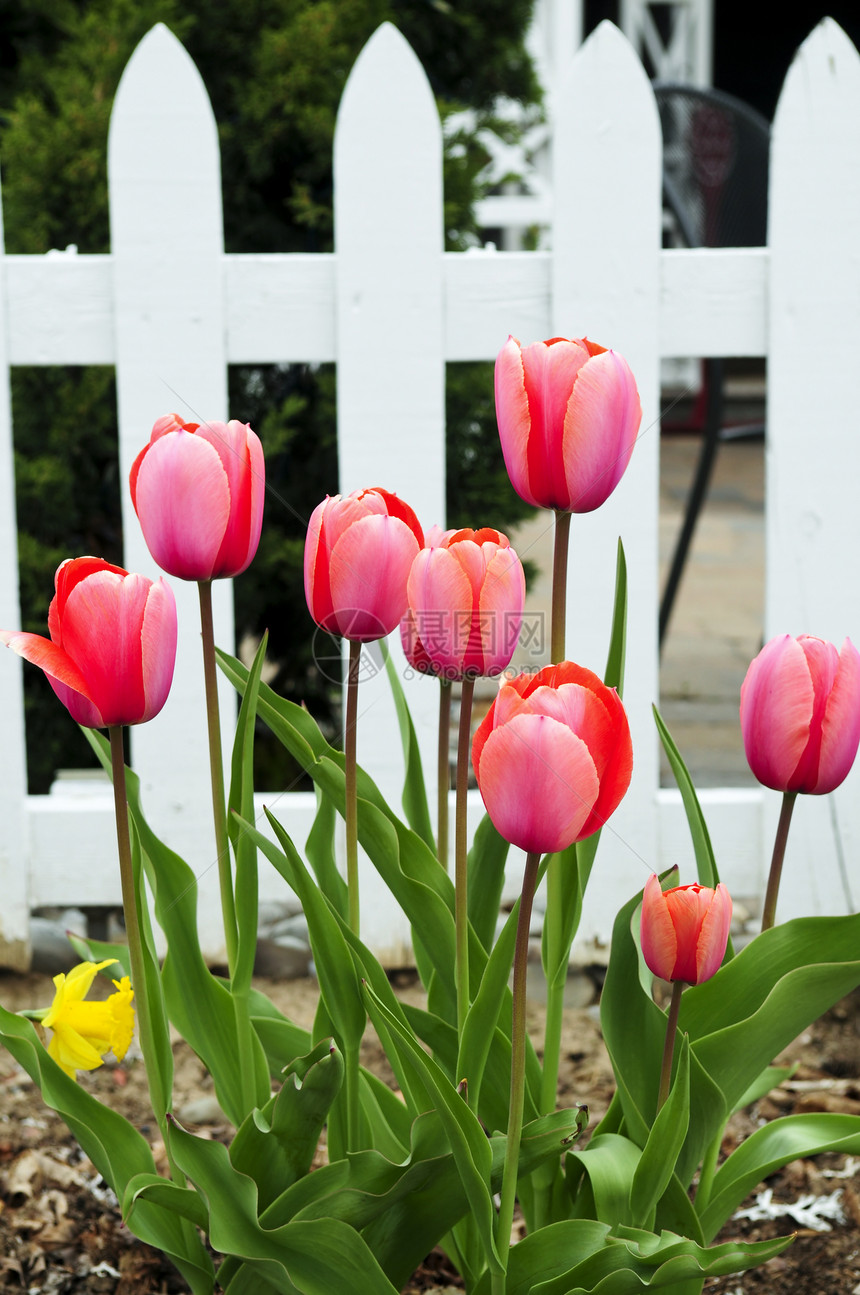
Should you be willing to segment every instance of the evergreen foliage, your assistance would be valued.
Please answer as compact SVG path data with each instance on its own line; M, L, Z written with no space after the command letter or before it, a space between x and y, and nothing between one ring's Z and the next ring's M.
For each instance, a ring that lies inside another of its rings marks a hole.
M540 93L523 41L533 0L269 0L234 0L215 7L190 0L7 0L0 5L0 138L6 249L13 253L40 254L75 243L80 253L105 253L110 247L106 167L109 115L120 76L135 46L155 22L164 22L183 41L205 82L220 131L226 251L326 251L332 249L332 143L336 114L346 78L365 41L382 21L394 22L411 43L429 76L443 116L468 107L475 128L456 132L445 152L445 218L449 247L463 247L474 238L473 204L486 155L477 138L481 126L497 123L493 113L500 95L536 106ZM269 485L263 539L256 562L236 583L237 639L269 629L272 658L281 664L274 686L310 706L336 731L338 696L313 670L313 629L304 604L301 566L305 521L320 498L337 490L335 379L333 366L284 365L231 368L229 415L252 423L265 445ZM14 369L12 380L23 626L42 633L56 566L64 557L89 553L122 562L120 500L125 484L117 478L113 373L98 368ZM448 523L511 525L528 511L507 483L495 428L490 365L452 366L448 395ZM82 764L81 742L72 727L56 737L56 702L35 672L26 671L30 791L47 791L56 767ZM290 771L273 769L270 775L282 786Z

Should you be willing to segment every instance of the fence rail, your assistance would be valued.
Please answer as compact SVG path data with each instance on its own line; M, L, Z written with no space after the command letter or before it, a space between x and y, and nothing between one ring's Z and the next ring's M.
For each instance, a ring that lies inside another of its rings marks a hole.
M492 359L509 332L524 340L585 333L624 352L640 383L644 429L627 475L606 507L574 522L567 637L569 655L599 671L605 656L617 535L628 554L630 589L626 698L637 759L631 791L601 841L600 875L584 911L580 946L607 939L618 896L638 890L648 869L691 858L678 795L661 789L650 702L656 697L659 361L673 355L766 356L768 367L765 631L860 637L860 466L855 373L860 344L860 58L839 27L827 19L810 35L789 71L773 127L768 248L661 250L661 133L651 87L631 47L614 27L604 23L575 56L556 96L553 252L451 254L443 251L440 123L426 77L408 45L392 26L380 27L360 55L344 92L335 139L335 253L326 255L224 254L217 131L203 83L181 45L162 24L152 29L131 57L117 93L109 139L110 255L0 256L0 625L19 625L8 365L112 364L117 374L119 468L123 480L155 417L173 407L210 418L226 418L226 364L336 361L341 490L380 482L408 499L427 526L444 518L444 370L446 361ZM5 728L0 758L0 963L26 967L30 908L49 903L119 903L110 801L106 792L84 786L27 797L20 670L8 659L0 672L0 706ZM133 733L132 751L153 825L191 863L200 880L201 941L213 961L222 955L208 811L205 735L195 593L175 582L181 625L175 686L161 717ZM783 912L838 912L857 907L860 806L857 770L833 798L810 798L793 834ZM777 797L729 788L702 793L725 880L740 894L760 893ZM358 757L396 803L401 785L396 720L382 677L364 687ZM408 957L408 929L369 864L364 869L362 931L370 946L391 965ZM436 689L416 679L407 690L432 782ZM311 824L312 795L261 796L277 809L300 844ZM152 564L125 496L125 564L153 575ZM230 591L217 588L216 637L232 643ZM282 883L265 871L260 896L274 898Z

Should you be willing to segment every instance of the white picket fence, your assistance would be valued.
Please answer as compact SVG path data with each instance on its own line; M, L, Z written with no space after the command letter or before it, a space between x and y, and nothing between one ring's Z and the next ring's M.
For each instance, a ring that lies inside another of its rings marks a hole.
M856 380L860 335L860 59L840 28L828 19L812 33L789 71L773 129L769 248L661 251L661 142L652 90L631 47L614 27L603 24L573 58L556 103L553 252L453 254L443 252L440 124L428 83L411 49L391 25L379 29L358 59L343 96L334 145L336 251L330 255L224 255L217 132L202 81L183 48L163 25L153 28L130 59L114 105L109 144L111 254L0 257L0 625L19 625L7 365L112 364L117 374L120 475L123 480L155 417L175 407L191 416L226 417L226 364L337 361L341 490L381 483L410 501L426 525L443 519L443 382L445 361L492 359L509 332L524 340L585 333L622 351L638 377L644 412L642 435L625 479L605 508L573 522L567 653L599 671L605 658L617 535L625 539L630 587L626 699L635 736L635 772L629 795L603 836L580 942L607 940L617 903L642 885L648 869L677 862L692 876L691 851L677 794L660 790L651 703L657 694L658 399L660 358L679 355L768 357L766 630L860 640L860 436ZM107 787L31 798L25 792L20 669L11 654L0 661L0 879L0 963L27 965L29 911L39 905L119 903L112 809ZM159 718L133 732L132 751L154 827L192 864L200 881L200 935L209 958L222 954L208 797L196 592L174 580L182 622L174 693ZM839 912L857 906L860 811L857 769L834 797L810 798L796 815L780 913ZM702 793L724 878L738 894L759 894L779 796L729 788ZM384 678L362 684L359 757L397 804L401 777L400 745ZM369 864L364 864L362 934L389 965L408 959L408 929ZM416 679L407 688L432 785L436 704L435 685ZM259 800L271 804L301 845L311 823L313 796L275 792ZM125 494L125 565L156 574ZM232 643L230 589L218 587L216 633L221 644ZM264 867L262 896L282 896L283 883ZM508 886L517 884L518 859L509 863Z

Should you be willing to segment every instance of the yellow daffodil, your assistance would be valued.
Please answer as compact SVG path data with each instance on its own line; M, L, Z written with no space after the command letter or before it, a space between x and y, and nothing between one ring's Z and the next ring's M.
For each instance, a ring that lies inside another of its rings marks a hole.
M133 992L128 976L113 981L117 991L103 1001L83 1001L97 972L116 961L109 959L99 963L83 962L66 974L54 976L55 997L41 1023L54 1032L48 1048L49 1056L73 1079L77 1070L93 1070L102 1064L105 1052L112 1050L117 1060L122 1060L131 1042L134 1026Z

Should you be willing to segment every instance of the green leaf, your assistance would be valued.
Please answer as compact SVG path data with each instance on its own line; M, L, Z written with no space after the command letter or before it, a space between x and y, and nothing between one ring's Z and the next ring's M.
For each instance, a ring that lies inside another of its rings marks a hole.
M130 976L130 958L127 944L102 941L80 936L72 932L67 932L67 937L72 947L81 959L98 963L112 958L117 965L104 967L99 974L109 981L121 978L122 974Z
M337 815L334 803L317 788L316 792L317 810L312 827L306 842L306 857L313 871L320 889L333 908L345 920L348 913L348 891L346 883L338 868L334 842Z
M656 706L653 706L653 713L659 735L680 791L691 835L697 866L698 882L703 885L714 889L720 881L713 849L706 823L692 780L676 745ZM730 939L726 956L729 960L734 955Z
M792 1160L832 1152L854 1155L860 1153L860 1117L833 1113L817 1113L806 1115L793 1115L771 1121L751 1134L725 1161L715 1175L708 1203L702 1214L702 1226L708 1240L716 1235L726 1220L743 1200L760 1182Z
M320 983L320 992L335 1030L345 1050L358 1048L365 1029L366 1015L362 1002L360 985L348 947L334 913L307 871L290 837L270 812L266 810L267 817L277 837L280 849L248 822L244 827L297 895L308 923L309 935Z
M570 1150L565 1163L565 1176L572 1190L576 1187L578 1170L587 1176L590 1192L588 1196L577 1196L582 1205L574 1207L577 1213L586 1201L592 1200L596 1217L600 1222L610 1224L631 1222L631 1196L637 1168L643 1153L629 1138L615 1134L594 1134L585 1150Z
M410 1060L415 1074L425 1088L441 1118L469 1204L480 1233L488 1266L495 1271L502 1270L496 1247L494 1229L495 1214L490 1187L492 1157L485 1134L478 1120L438 1065L425 1053L411 1033L406 1030L369 987L365 986L366 1003L374 1024L380 1020L397 1040Z
M732 1113L741 1110L759 1100L784 1081L791 1078L795 1074L799 1063L786 1066L767 1066L761 1073L749 1086L738 1100L733 1108Z
M147 1078L155 1115L159 1124L163 1128L164 1117L172 1105L173 1073L173 1056L165 1001L150 919L148 901L144 884L139 835L132 819L130 830L133 880L136 906L141 937L141 951L145 983L145 994L135 996L135 1009L138 1015L138 1031L146 1051L145 1057Z
M456 1066L456 1076L467 1079L469 1101L473 1109L481 1111L481 1093L486 1063L494 1037L494 1025L499 1019L503 1003L509 995L509 983L515 951L520 900L518 897L490 954L477 994L468 1011L459 1042L459 1050ZM502 1110L506 1111L509 1094L509 1073L507 1086L498 1096ZM494 1128L507 1127L506 1122L497 1118Z
M736 1105L767 1064L809 1025L860 982L860 913L844 917L799 918L761 933L709 981L684 992L678 1026L689 1034L694 1055L723 1091L730 1109Z
M644 1288L673 1288L686 1295L701 1288L703 1278L743 1271L765 1262L785 1248L792 1238L756 1243L729 1243L711 1249L667 1231L657 1235L621 1225L611 1230L608 1225L578 1218L549 1225L527 1236L510 1253L505 1295L637 1295ZM477 1295L489 1295L490 1283L485 1277L478 1287Z
M412 830L435 852L435 841L433 825L427 801L420 751L406 698L386 641L382 638L379 643L392 693L399 726L405 766L405 778L402 799L402 803L407 822Z
M135 1176L142 1174L155 1175L155 1166L149 1144L125 1119L80 1087L57 1066L39 1040L31 1023L0 1008L0 1039L40 1089L44 1102L61 1116L89 1158L121 1201L127 1185ZM196 1295L211 1295L214 1278L213 1265L195 1232L189 1231L179 1216L143 1201L136 1204L127 1223L139 1238L165 1252L181 1271Z
M656 1117L634 1174L630 1192L630 1214L635 1225L647 1229L653 1228L657 1204L669 1185L688 1129L690 1113L690 1052L688 1039L684 1037L681 1043L674 1080L666 1101Z
M508 842L500 835L486 813L478 824L467 859L467 907L470 923L488 955L493 945L504 883L505 865L510 847Z
M302 1222L292 1221L278 1228L264 1228L257 1217L257 1187L251 1178L233 1169L227 1150L219 1142L195 1138L172 1120L171 1149L178 1164L193 1181L208 1203L210 1240L216 1251L241 1259L277 1291L292 1295L328 1295L345 1287L358 1295L397 1295L366 1244L351 1227L334 1218Z
M615 687L620 697L623 695L624 674L626 649L627 611L627 575L626 560L622 542L619 536L617 551L616 578L610 641L604 677L604 682L607 687Z
M287 1070L282 1087L261 1109L251 1112L238 1131L230 1147L230 1159L235 1169L253 1178L258 1187L258 1209L263 1210L293 1182L308 1173L326 1118L343 1081L343 1058L330 1040L324 1040L306 1056L295 1061Z
M231 991L234 997L244 999L240 1020L237 1016L237 1029L242 1033L249 1028L245 1003L252 978L256 953L258 913L259 909L257 859L256 849L252 839L239 827L239 820L254 821L254 793L253 774L256 707L261 673L269 636L264 632L255 656L241 703L232 753L230 789L227 806L227 828L235 859L235 879L234 886L238 940L236 963L232 976ZM265 1099L262 1090L256 1100Z
M156 917L166 937L168 949L160 974L169 1018L212 1074L217 1098L228 1119L238 1127L247 1112L242 1089L239 1043L233 1004L229 990L210 972L201 953L197 932L197 879L183 859L161 842L149 826L141 808L139 779L131 769L126 769L127 800L143 851L143 863L154 900ZM90 729L83 730L100 761L110 771L109 749L104 737ZM250 1043L252 1060L263 1078L268 1072L262 1047L253 1035Z

